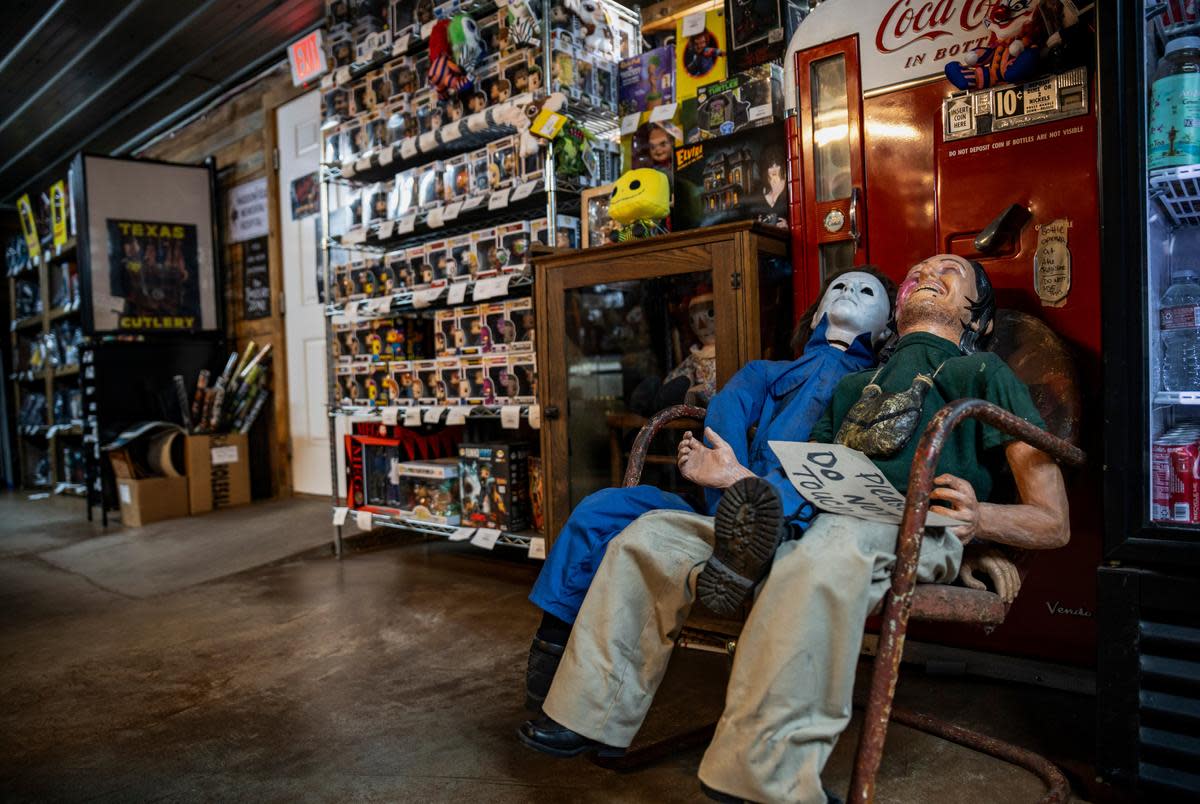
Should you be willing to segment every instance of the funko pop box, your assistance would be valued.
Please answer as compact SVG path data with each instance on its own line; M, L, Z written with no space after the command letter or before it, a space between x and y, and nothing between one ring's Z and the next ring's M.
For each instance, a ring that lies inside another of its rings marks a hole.
M783 120L782 69L778 64L764 64L733 75L726 79L701 86L695 98L684 101L680 108L680 118L686 143L690 144L706 139L711 139Z
M512 532L527 529L530 525L530 510L528 469L529 447L523 443L464 443L459 446L459 465L463 523L468 526L496 528Z
M677 231L737 220L759 220L765 222L781 214L786 219L787 197L786 185L773 207L764 193L771 163L778 163L777 168L783 170L786 184L786 154L784 124L776 124L743 130L728 136L679 147L675 152L673 226Z

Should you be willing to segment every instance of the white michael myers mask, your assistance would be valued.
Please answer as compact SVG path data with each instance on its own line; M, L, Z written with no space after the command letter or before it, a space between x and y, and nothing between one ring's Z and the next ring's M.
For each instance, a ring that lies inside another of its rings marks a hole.
M862 333L870 333L871 345L878 345L891 333L888 327L891 311L886 289L878 278L865 272L849 272L836 277L827 290L810 324L815 329L823 316L828 316L827 340L850 344Z

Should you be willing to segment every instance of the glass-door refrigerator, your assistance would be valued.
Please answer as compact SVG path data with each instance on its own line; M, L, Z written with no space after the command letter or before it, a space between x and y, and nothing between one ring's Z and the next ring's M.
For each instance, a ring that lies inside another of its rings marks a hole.
M1105 558L1098 575L1100 644L1098 660L1098 768L1109 780L1136 788L1148 801L1200 796L1200 332L1200 0L1135 0L1098 7L1101 65L1103 263L1103 323L1105 366Z

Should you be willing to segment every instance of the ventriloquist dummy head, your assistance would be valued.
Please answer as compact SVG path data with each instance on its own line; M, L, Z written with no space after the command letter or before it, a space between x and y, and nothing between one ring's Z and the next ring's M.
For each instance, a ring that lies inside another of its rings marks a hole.
M892 304L896 295L896 285L881 272L877 266L868 265L856 267L836 273L825 281L820 299L801 315L792 342L793 350L800 354L823 317L829 319L825 338L835 346L849 346L860 334L869 333L872 345L878 350L887 340L891 333Z
M941 254L929 258L912 267L901 284L897 296L896 319L900 336L917 331L930 332L958 343L963 354L972 354L991 333L995 309L994 291L982 264L957 255Z
M702 344L710 344L715 343L716 336L714 306L714 296L710 291L693 297L689 302L689 318L693 330Z

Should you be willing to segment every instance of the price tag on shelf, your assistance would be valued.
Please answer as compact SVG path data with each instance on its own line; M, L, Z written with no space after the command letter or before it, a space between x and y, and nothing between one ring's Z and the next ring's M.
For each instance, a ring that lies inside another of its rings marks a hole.
M359 530L368 531L373 530L373 520L372 513L368 511L360 511L355 511L355 524Z
M404 34L404 35L397 37L393 45L392 54L398 56L407 53L410 45L411 38L411 34Z
M415 227L416 213L411 213L399 219L396 223L395 230L395 234L407 234L412 233Z
M683 37L690 37L702 33L705 29L706 12L700 11L683 17L682 30L681 32Z
M430 20L422 25L420 32L420 36L421 40L428 40L435 24L437 20Z
M412 297L412 301L414 308L420 309L428 306L438 299L442 292L442 288L427 288L414 291Z
M320 82L320 88L323 90L328 90L334 86L334 73L328 73L323 76Z
M475 534L476 530L475 528L465 527L458 527L448 536L448 540L454 542L464 541L471 538Z
M519 429L521 408L519 405L505 405L501 407L500 415L501 423L503 429Z
M531 537L527 556L531 559L545 559L546 556L545 537Z
M424 409L423 419L425 423L436 424L438 423L442 414L446 410L446 406L435 406Z
M366 228L358 227L345 234L342 239L345 244L360 244L365 242L367 235Z
M461 125L462 121L455 121L442 127L440 134L441 140L443 144L452 142L458 139L462 136Z
M446 301L448 305L454 305L462 303L465 299L465 295L468 287L468 282L457 282L450 285L447 294Z
M511 201L517 201L529 197L540 185L541 181L536 179L524 183L514 189L511 195Z
M446 425L462 425L466 423L470 408L465 406L457 406L449 408Z
M508 291L508 287L512 277L509 273L501 275L478 280L475 284L473 292L473 300L480 301L506 295Z
M528 406L528 417L529 423L532 429L540 429L541 421L541 412L540 405L534 404Z
M493 550L495 545L499 538L501 532L497 529L489 528L478 528L471 540L471 544L487 550Z
M404 426L409 427L418 427L421 423L421 408L414 406L406 408L404 418Z
M356 173L362 172L370 170L372 166L371 161L371 155L360 157L354 164L354 169Z
M342 162L340 167L343 178L348 179L355 177L357 172L354 162L350 161L346 162Z
M488 199L488 210L494 210L502 209L508 206L509 200L510 188L505 188L492 194Z
M370 310L375 313L386 313L390 312L392 300L392 297L388 296L373 299L369 301Z
M395 154L394 146L384 148L379 154L378 159L378 163L381 167L385 167L389 165L393 162Z
M677 106L675 102L654 107L650 113L649 120L652 122L658 122L670 120L674 117Z
M430 131L419 135L418 144L420 152L427 152L435 150L438 146L437 133Z
M353 322L358 320L359 314L360 301L347 302L347 303L344 309L344 316L348 321Z
M378 234L379 238L385 240L391 238L395 231L396 225L396 221L391 220L387 220L380 223Z
M622 135L631 135L636 132L640 121L640 113L634 113L625 115L621 118L620 127L620 131Z
M487 198L486 196L472 196L462 202L462 211L470 211L475 209L482 205Z
M444 225L443 211L443 207L436 207L428 213L425 224L431 228L440 228Z
M400 408L393 406L389 406L381 409L382 424L390 426L398 424Z
M463 201L456 201L443 208L443 220L448 222L456 219L461 211L463 205Z
M334 507L332 518L333 525L339 527L345 524L349 511L348 507Z
M410 159L416 156L418 151L416 138L410 136L401 141L400 146L400 154L403 159Z
M351 77L351 71L349 66L345 66L338 68L334 75L334 83L337 85L341 85L349 82Z

